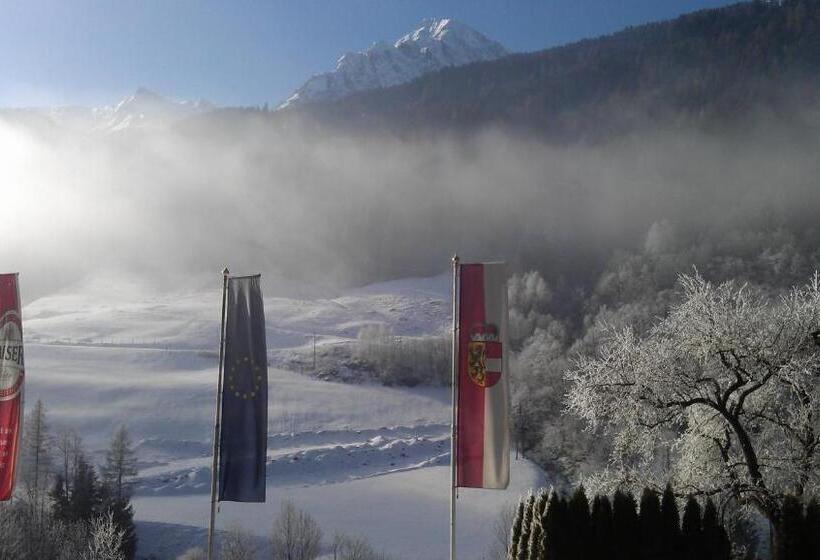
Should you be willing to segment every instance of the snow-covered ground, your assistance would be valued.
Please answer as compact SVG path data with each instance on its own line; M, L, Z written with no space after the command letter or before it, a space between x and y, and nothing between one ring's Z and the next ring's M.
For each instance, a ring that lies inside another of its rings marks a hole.
M135 439L141 471L135 486L135 506L141 539L139 554L169 558L202 541L208 518L208 497L220 295L218 291L158 294L131 286L109 284L68 291L30 302L24 309L28 403L42 397L52 425L78 429L91 451L100 450L117 424L126 423ZM314 515L329 536L336 531L362 535L399 558L433 560L447 557L450 389L438 387L401 388L324 381L272 366L269 371L268 501L264 504L222 504L218 520L221 529L236 523L263 539L284 498ZM364 324L385 324L404 337L443 332L449 323L449 276L393 281L312 300L271 297L265 299L269 350L273 364L293 352L306 352L316 333L318 345L350 344ZM512 487L504 492L462 490L458 504L460 558L479 558L493 538L493 525L500 509L530 487L546 485L542 472L528 461L514 461Z

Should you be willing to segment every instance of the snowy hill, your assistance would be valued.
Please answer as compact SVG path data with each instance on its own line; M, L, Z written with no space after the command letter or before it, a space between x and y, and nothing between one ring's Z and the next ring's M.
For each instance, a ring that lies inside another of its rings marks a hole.
M96 347L149 348L177 351L212 351L218 346L219 293L206 291L181 291L157 294L150 287L113 278L101 277L36 300L26 305L26 341L50 345ZM269 360L275 364L313 344L314 337L319 348L354 342L361 328L368 325L386 325L397 336L421 336L441 333L449 327L451 278L448 274L427 278L414 278L385 282L309 299L273 295L265 297Z
M279 107L283 108L309 102L335 100L355 92L392 86L410 81L424 74L447 67L500 58L508 53L504 47L468 26L450 19L424 20L421 26L393 43L377 42L363 52L347 53L340 58L334 71L313 76Z
M188 547L203 544L208 520L208 497L220 296L217 290L161 293L149 287L102 278L31 302L24 307L27 376L26 403L43 399L52 427L71 427L81 434L92 456L99 459L113 428L125 422L135 439L140 471L135 484L135 512L140 538L138 555L172 559ZM219 529L238 521L263 542L283 498L314 515L329 536L338 531L364 536L399 560L432 560L447 558L450 390L444 387L404 388L329 382L272 366L269 371L268 501L264 504L222 504L218 520ZM265 301L270 358L306 347L316 332L320 347L351 343L362 324L385 324L404 337L445 331L450 322L450 275L390 281L310 299L269 295ZM479 558L494 537L491 530L501 508L517 499L528 488L548 484L543 472L527 460L513 461L512 481L509 491L462 491L459 503L459 547L465 557Z

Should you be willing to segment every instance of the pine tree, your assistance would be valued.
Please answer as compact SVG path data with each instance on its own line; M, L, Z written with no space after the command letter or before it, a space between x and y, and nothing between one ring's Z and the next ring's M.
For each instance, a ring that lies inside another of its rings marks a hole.
M815 559L820 557L820 502L815 498L810 501L807 507L804 522L804 533L807 537L806 548L806 558Z
M552 492L551 496L544 515L543 526L545 534L545 558L549 560L568 560L569 556L567 552L567 538L569 525L568 520L568 506L566 500L556 492Z
M694 497L690 496L686 503L682 523L681 537L683 544L684 556L686 560L702 560L704 556L701 511L700 505Z
M113 496L108 502L105 509L111 516L112 521L117 529L122 535L120 552L125 560L134 560L137 544L136 528L134 521L134 514L133 507L127 498L119 499Z
M803 546L804 519L802 503L795 496L787 496L784 500L780 518L779 537L777 541L777 551L776 558L779 560L803 560L804 547Z
M595 560L608 560L611 556L614 545L612 510L610 499L606 496L597 495L593 502L591 517L592 523L592 537L593 549L590 556Z
M52 442L48 427L45 408L42 401L38 399L26 419L24 429L24 439L21 456L21 477L25 490L27 499L34 512L35 522L39 522L45 510L45 501L50 483L49 479L52 468L50 451Z
M530 540L528 546L528 560L542 560L544 557L544 532L542 524L542 520L539 515L534 515L532 527L530 533Z
M617 490L613 497L613 525L615 546L614 551L614 559L619 560L633 560L639 556L639 529L636 503L632 494Z
M542 560L544 557L545 543L545 537L543 525L543 516L548 504L550 492L542 490L538 495L533 506L533 512L528 549L528 556L529 560Z
M727 533L718 519L718 513L715 505L710 497L706 502L703 512L703 518L702 522L703 528L704 556L705 560L729 560L731 557L731 547Z
M81 439L76 433L71 430L61 429L56 438L55 447L62 472L63 480L66 486L65 489L67 494L70 490L70 484L73 479L77 466L78 457L83 453Z
M571 550L569 550L570 558L576 560L586 560L590 557L591 549L591 522L590 517L589 502L584 490L583 486L580 486L573 494L568 505Z
M104 479L117 499L121 500L127 496L127 478L138 475L136 455L132 448L129 434L126 427L122 424L112 436L110 446L106 453L106 462L102 472Z
M101 499L99 484L95 470L86 460L83 456L78 459L78 465L72 487L69 503L70 520L87 522L100 513Z
M530 492L526 500L522 522L521 536L517 553L517 560L529 560L529 548L530 534L534 512L535 496Z
M136 549L137 540L133 516L133 508L130 502L130 490L127 479L138 474L136 457L127 428L123 425L116 430L112 437L109 448L106 453L106 462L102 470L103 476L103 483L100 488L100 499L103 505L103 509L111 514L113 522L117 528L123 535L121 552L126 560L133 560Z
M518 556L518 552L520 543L525 506L526 506L526 498L522 497L519 501L517 512L512 524L507 557L508 560L516 560Z
M49 494L52 502L52 515L57 521L69 521L69 494L67 488L67 483L63 477L62 473L58 473L55 477L54 485Z
M661 557L663 553L662 546L662 532L661 509L660 501L656 492L646 487L643 492L641 497L639 515L640 539L640 558L643 560L655 560Z
M676 499L671 484L667 484L662 497L661 504L661 513L662 529L661 533L663 542L663 558L670 560L677 560L681 558L680 533L680 521L679 512Z

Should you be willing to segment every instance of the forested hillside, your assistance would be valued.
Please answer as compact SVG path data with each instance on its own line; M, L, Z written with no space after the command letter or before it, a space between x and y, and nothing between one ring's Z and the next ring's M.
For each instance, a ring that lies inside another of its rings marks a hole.
M678 125L697 123L709 129L721 123L735 123L752 110L786 115L796 106L818 102L818 75L820 68L820 3L815 0L788 0L782 3L756 1L685 15L671 21L630 28L616 34L543 51L509 56L502 59L434 72L405 85L357 94L332 104L302 108L300 113L358 128L382 127L410 134L419 130L474 129L489 125L506 125L535 131L556 139L601 139L654 123Z

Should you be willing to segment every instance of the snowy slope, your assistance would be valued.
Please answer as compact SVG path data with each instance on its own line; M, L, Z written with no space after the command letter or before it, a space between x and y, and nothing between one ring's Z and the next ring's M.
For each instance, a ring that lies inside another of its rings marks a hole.
M334 100L359 91L392 86L410 81L426 73L444 68L499 58L508 54L503 46L466 25L448 18L435 20L424 20L421 26L391 44L382 41L375 43L365 51L345 54L338 61L334 71L313 76L279 107L282 108L308 102Z
M380 476L323 485L295 486L268 486L266 504L221 504L217 524L222 530L236 523L258 536L263 546L282 500L290 500L313 515L329 537L337 531L366 536L376 548L389 551L392 558L403 560L444 560L448 559L449 471L448 466L433 466ZM208 518L208 494L159 497L137 496L135 503L145 544L141 549L142 554L155 553L164 559L188 547L203 544ZM505 491L460 489L457 505L457 541L459 558L480 559L494 537L494 526L499 512L531 488L545 487L547 483L542 472L527 460L512 460L511 487ZM182 531L166 529L178 519L187 519Z
M139 554L171 558L193 544L201 544L208 517L208 492L219 308L219 291L162 294L137 285L101 281L32 301L24 308L27 372L26 402L44 399L51 425L76 428L96 458L116 425L126 423L135 439L141 473L135 482L135 507L141 539ZM446 527L448 490L450 392L446 387L399 388L368 384L351 385L324 381L273 367L269 371L268 502L260 505L222 504L218 527L237 522L263 540L283 498L289 499L315 516L329 535L337 530L367 536L377 547L390 550L397 558L433 560L447 557ZM316 331L321 344L340 344L355 336L359 325L375 322L391 325L399 334L414 335L443 331L449 322L449 275L388 282L315 299L295 299L270 295L265 301L271 355L299 347ZM500 508L529 487L546 485L543 473L528 461L515 461L511 489L503 492L463 491L459 504L460 525L459 538L465 557L479 557L493 537L491 528Z
M173 350L194 350L213 355L218 343L219 297L218 288L211 291L184 291L157 293L147 286L101 277L92 281L34 301L26 307L26 340L47 344ZM271 365L304 371L310 365L314 338L320 360L325 363L334 356L349 354L361 328L367 325L387 325L397 336L418 336L444 333L449 326L450 306L450 276L445 274L434 278L397 280L312 299L272 296L265 297L269 359Z

